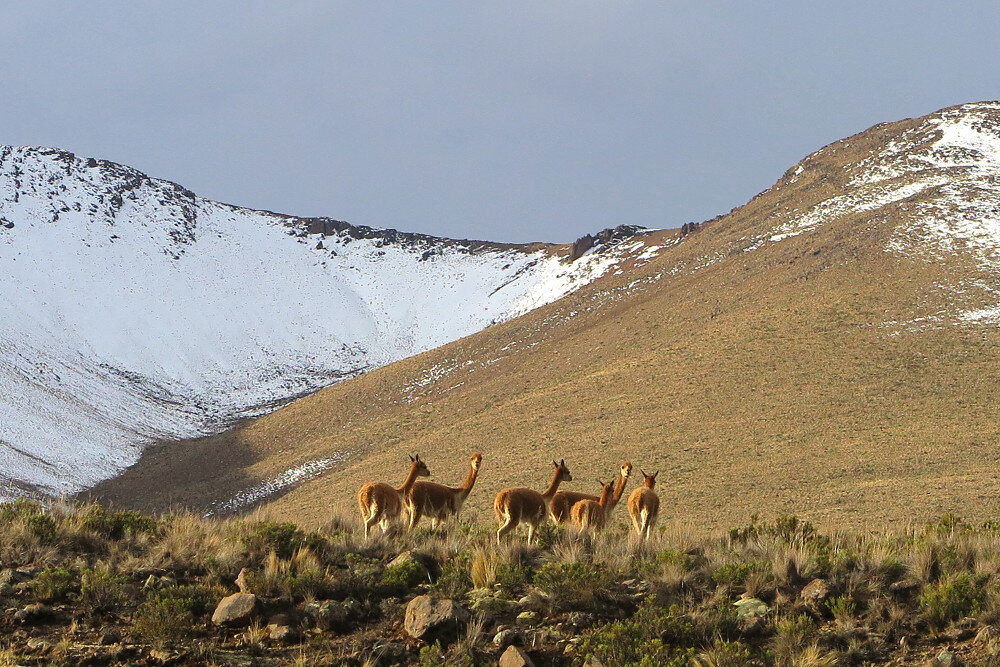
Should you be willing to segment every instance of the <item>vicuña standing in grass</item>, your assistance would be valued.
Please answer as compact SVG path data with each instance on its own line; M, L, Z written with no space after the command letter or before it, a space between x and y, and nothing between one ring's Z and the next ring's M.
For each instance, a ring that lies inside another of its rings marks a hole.
M464 483L458 487L452 487L430 481L416 481L405 501L409 515L409 529L414 529L422 516L427 515L430 519L432 529L451 516L457 516L476 482L483 454L475 453L471 458L469 472Z
M644 479L643 486L635 489L630 495L628 501L628 509L634 527L640 540L648 539L652 528L657 519L659 507L659 498L654 489L658 471L650 475L640 470Z
M503 536L515 528L521 523L526 523L528 527L527 541L531 545L540 522L544 521L550 501L556 493L561 482L572 481L572 475L562 459L559 463L553 461L554 471L552 480L547 490L542 493L523 487L510 488L500 491L495 498L494 508L499 524L497 535L498 545L501 541Z
M605 483L597 480L603 489L598 500L585 499L579 501L572 506L570 516L573 524L583 533L596 532L602 530L606 522L607 514L611 508L613 495L613 486L611 482Z
M402 485L396 488L381 482L369 482L363 485L358 492L358 503L364 527L365 537L369 536L371 527L378 523L382 529L383 535L388 529L389 523L398 519L404 504L405 500L418 476L430 476L429 470L423 461L417 456L410 456L411 464L410 470Z
M599 501L597 496L574 491L562 490L556 493L550 504L550 517L557 525L570 521L570 510L577 503L583 500ZM610 512L618 503L622 496L633 467L629 461L623 461L620 465L618 480L606 512Z

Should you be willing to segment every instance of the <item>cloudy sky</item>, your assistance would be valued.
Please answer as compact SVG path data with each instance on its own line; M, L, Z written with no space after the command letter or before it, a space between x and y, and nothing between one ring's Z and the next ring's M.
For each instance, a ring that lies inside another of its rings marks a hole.
M454 2L450 3L300 2L130 2L5 3L0 12L0 143L54 146L128 164L217 200L298 215L325 215L358 223L457 237L561 241L623 222L663 228L714 216L746 201L806 154L832 141L881 121L921 115L955 103L1000 98L1000 8L992 3L860 2L815 3L791 2Z

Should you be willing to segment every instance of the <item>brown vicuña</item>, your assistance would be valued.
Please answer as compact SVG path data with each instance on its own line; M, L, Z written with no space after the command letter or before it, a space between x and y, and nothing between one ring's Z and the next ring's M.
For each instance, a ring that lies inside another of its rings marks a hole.
M430 481L415 481L408 497L404 500L409 514L409 530L415 528L422 516L427 515L430 519L432 528L435 528L449 517L458 515L465 500L468 496L476 482L482 459L482 453L474 453L470 461L470 470L464 483L458 487L452 487Z
M550 504L550 518L557 524L561 524L570 520L570 510L574 505L583 500L598 501L598 496L573 491L561 490L554 495ZM610 512L619 502L624 492L628 480L631 474L633 466L629 461L624 461L620 464L619 473L619 478L606 512Z
M657 519L659 507L659 498L654 489L658 471L650 475L641 470L644 480L643 486L635 489L630 495L628 501L628 509L634 527L640 540L648 539L652 528Z
M527 542L531 544L535 536L536 530L547 514L549 504L562 481L572 481L572 476L563 459L557 463L553 460L554 471L552 480L547 490L542 493L523 487L509 488L499 491L494 502L494 508L498 521L497 540L499 545L503 536L515 528L521 523L526 523L528 527Z
M579 501L572 506L570 513L572 523L583 533L600 531L606 523L607 514L610 510L612 505L613 491L614 484L610 482L606 483L597 480L603 489L598 500L586 499Z
M359 489L358 496L359 509L364 526L365 538L369 536L371 527L378 523L384 534L388 529L389 523L398 519L404 504L405 500L418 476L430 476L429 470L424 462L416 455L410 456L411 464L409 472L402 485L396 488L381 482L368 482Z

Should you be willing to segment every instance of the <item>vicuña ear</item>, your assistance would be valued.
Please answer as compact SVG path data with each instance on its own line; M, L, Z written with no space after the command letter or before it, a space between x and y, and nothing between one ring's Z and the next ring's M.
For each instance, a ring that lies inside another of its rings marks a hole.
M415 461L414 457L411 455L409 455L409 460L410 458L411 462Z
M554 467L558 467L560 465L555 461L553 459L552 464Z
M565 466L564 458L560 460L560 465L563 466Z
M654 479L658 476L659 472L660 471L655 471L657 472L653 473L651 477Z

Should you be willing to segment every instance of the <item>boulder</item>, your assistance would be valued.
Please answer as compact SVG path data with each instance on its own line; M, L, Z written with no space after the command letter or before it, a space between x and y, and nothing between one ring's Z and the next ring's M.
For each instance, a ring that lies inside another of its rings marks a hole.
M934 667L951 667L957 664L956 657L954 653L948 650L942 650L937 656L930 660L927 664Z
M41 603L34 603L26 606L14 614L14 619L22 623L33 623L44 619L52 615L52 609L46 605Z
M347 625L360 617L362 610L361 604L352 598L341 601L328 601L307 603L303 608L304 613L312 620L314 626L323 630L342 629Z
M768 607L764 602L757 598L753 597L749 597L738 600L733 604L737 611L737 618L744 619L762 617L768 613Z
M578 630L589 628L596 623L596 619L594 615L589 613L576 611L567 615L566 620L567 624Z
M815 604L820 603L828 597L830 593L828 583L823 579L816 578L809 582L802 590L799 597L806 603Z
M507 629L503 629L496 633L492 640L495 645L502 649L511 645L520 643L520 635L516 630L508 628Z
M241 626L249 624L257 612L259 604L258 598L254 594L240 593L235 593L222 599L217 606L212 617L212 623L221 626Z
M121 641L121 634L113 628L109 628L104 630L100 635L98 641L98 645L107 646L115 644Z
M499 662L499 667L534 667L534 663L525 651L519 647L510 644L501 656Z
M469 614L461 605L450 599L435 599L428 595L421 595L410 601L406 608L404 623L404 629L412 637L418 639L427 639L433 636L457 634L458 629L468 618Z
M540 619L539 613L535 611L525 611L518 614L516 618L517 625L528 626L537 624Z
M293 640L295 637L295 632L290 626L274 623L270 623L266 628L269 634L269 638L273 641L280 642L287 642Z

